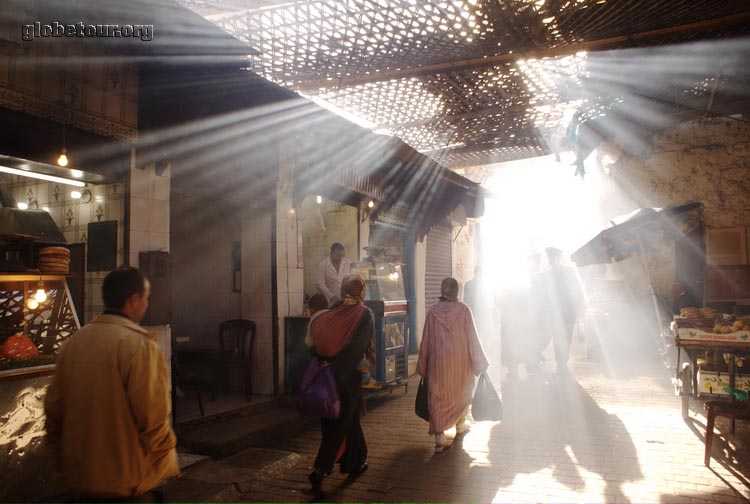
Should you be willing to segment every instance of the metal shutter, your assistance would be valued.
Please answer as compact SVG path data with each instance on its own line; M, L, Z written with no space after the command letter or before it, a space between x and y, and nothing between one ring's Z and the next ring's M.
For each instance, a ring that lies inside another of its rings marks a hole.
M451 233L451 229L450 225L446 223L433 227L426 237L426 264L425 287L425 309L429 310L431 306L437 302L440 295L440 286L443 279L452 275Z

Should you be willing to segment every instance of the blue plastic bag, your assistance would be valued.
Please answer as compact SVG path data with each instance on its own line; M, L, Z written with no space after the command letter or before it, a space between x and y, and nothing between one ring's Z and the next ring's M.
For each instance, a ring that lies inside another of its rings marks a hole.
M306 415L335 419L340 416L341 404L332 368L326 363L321 364L321 360L314 356L303 375L297 398L297 408L300 413Z

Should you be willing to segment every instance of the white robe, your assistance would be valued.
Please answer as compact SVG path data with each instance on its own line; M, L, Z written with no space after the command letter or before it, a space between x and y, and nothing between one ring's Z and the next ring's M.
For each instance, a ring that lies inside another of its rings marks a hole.
M316 287L319 292L325 295L329 303L333 297L339 298L343 279L349 274L350 270L351 261L344 257L341 261L338 272L331 262L330 256L319 262L316 278Z

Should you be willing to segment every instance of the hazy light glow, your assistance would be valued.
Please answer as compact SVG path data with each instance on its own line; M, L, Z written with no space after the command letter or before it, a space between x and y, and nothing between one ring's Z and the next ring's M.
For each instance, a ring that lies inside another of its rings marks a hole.
M0 172L16 175L44 180L79 187L84 187L85 183L84 182L72 180L50 175L2 166L0 166Z
M486 202L486 210L482 222L482 256L487 258L484 267L493 278L499 279L499 286L516 286L528 283L527 258L532 253L543 253L546 246L555 246L569 254L591 238L606 224L606 220L597 209L601 188L599 184L601 176L594 171L583 183L572 175L572 169L562 169L551 155L550 156L503 164L490 168L490 176L485 186L493 194Z
M316 96L307 96L311 101L317 105L330 111L358 125L367 129L375 129L376 124L364 118L349 112L346 109L339 106L333 102L322 99Z
M615 172L609 177L596 165L604 155L594 151L585 161L587 176L583 181L572 176L572 155L562 155L559 163L551 156L488 166L488 179L483 184L490 195L486 200L486 211L480 222L480 258L483 276L491 282L501 328L503 310L513 307L515 315L531 319L545 317L528 306L512 302L529 287L533 274L529 255L540 254L538 274L549 268L544 248L553 246L563 250L563 264L575 267L570 261L569 256L607 227L619 216L650 204ZM592 356L613 372L636 369L639 364L658 360L656 314L650 292L654 271L647 264L655 258L637 256L620 262L575 269L587 298L587 313L579 320ZM485 348L497 360L502 355L499 332ZM554 357L549 346L546 355L550 366L554 366ZM493 378L500 380L505 375L496 369Z

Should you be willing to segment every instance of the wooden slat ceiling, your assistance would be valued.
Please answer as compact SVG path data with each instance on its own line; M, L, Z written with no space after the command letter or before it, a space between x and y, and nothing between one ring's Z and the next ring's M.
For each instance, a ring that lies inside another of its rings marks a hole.
M310 96L316 96L360 117L375 130L390 132L449 167L460 168L535 156L564 149L572 118L581 124L608 116L610 122L598 124L597 137L642 136L682 119L713 113L727 114L748 113L750 86L750 2L743 0L314 0L299 1L249 0L178 0L259 51L252 59L254 70L270 80Z

